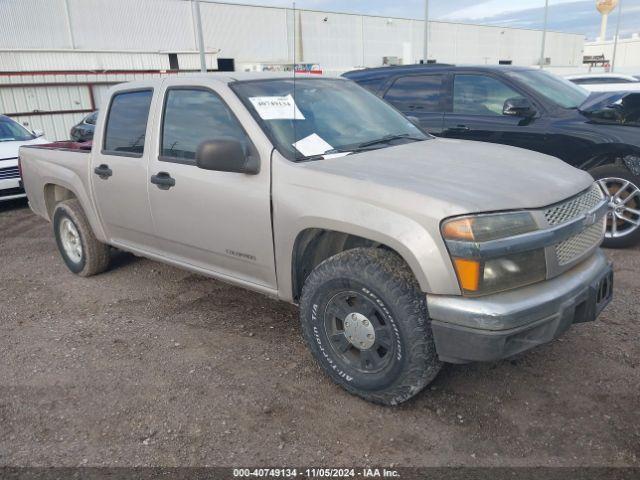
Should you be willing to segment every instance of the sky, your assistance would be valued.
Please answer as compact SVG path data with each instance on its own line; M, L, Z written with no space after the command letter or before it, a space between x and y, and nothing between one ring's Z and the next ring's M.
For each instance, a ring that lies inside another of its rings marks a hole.
M542 28L544 16L544 0L430 0L430 18L436 20L530 28ZM414 18L424 18L424 0L296 0L296 6L300 8ZM595 0L550 0L549 15L549 29L559 31L584 34L592 41L599 35L600 25L600 17L595 7ZM629 36L633 33L640 33L640 0L621 0L623 11L621 26L621 36ZM292 0L223 0L233 3L279 6L292 6ZM617 17L617 9L609 18L608 38L614 36Z

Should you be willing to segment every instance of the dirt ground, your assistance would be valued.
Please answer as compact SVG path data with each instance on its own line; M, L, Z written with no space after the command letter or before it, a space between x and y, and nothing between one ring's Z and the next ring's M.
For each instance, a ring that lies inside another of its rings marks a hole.
M379 407L350 396L327 379L314 362L301 340L296 308L238 288L128 254L119 254L111 271L85 280L69 273L58 254L49 224L32 214L23 201L0 206L0 465L27 466L302 466L491 466L640 466L640 249L606 252L616 263L615 299L597 322L575 326L558 340L507 362L446 367L431 386L409 403L396 408Z

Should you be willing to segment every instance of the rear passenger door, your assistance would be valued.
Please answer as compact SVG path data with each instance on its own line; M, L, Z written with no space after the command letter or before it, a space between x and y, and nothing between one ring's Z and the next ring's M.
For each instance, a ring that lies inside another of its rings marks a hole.
M400 110L404 115L417 118L420 126L433 135L438 135L442 133L443 125L445 100L444 96L447 74L421 74L395 78L382 97Z
M275 290L275 273L271 218L269 153L259 152L238 119L236 113L251 118L227 87L220 92L211 88L186 84L169 84L164 92L156 154L151 160L148 182L150 203L157 234L168 257L224 278L234 279ZM247 151L253 151L260 155L262 163L260 172L256 175L200 169L196 164L196 151L203 141L229 139L239 141ZM154 176L172 180L173 185L166 186L150 183ZM237 111L233 111L227 102L234 101Z
M104 118L100 125L102 129L95 138L92 153L91 177L98 212L107 235L112 242L120 246L149 249L155 242L154 230L147 196L149 148L147 140L147 130L151 128L149 118L154 92L150 87L115 91L112 96Z

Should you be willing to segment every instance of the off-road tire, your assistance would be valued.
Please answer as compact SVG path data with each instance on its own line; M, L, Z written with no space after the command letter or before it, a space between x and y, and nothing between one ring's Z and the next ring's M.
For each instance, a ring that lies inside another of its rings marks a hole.
M618 165L608 164L591 169L589 172L597 181L606 178L617 178L628 181L637 187L640 187L640 177L632 174L627 168ZM602 246L606 248L624 248L634 246L640 242L640 227L636 227L635 231L631 232L624 236L619 238L605 238Z
M426 298L409 267L397 254L380 248L358 248L340 253L324 261L313 270L304 284L300 305L302 333L316 360L329 377L349 392L372 402L385 405L397 405L413 397L435 378L442 366L442 362L438 359L428 316ZM326 330L324 312L331 299L345 290L364 294L382 309L395 334L393 339L395 352L388 367L377 373L364 373L357 371L341 359L332 345Z
M55 207L53 215L53 228L58 248L63 259L68 268L74 273L83 277L87 277L101 273L108 269L110 261L110 250L109 246L97 240L90 226L82 207L77 199L71 199L58 203ZM73 261L66 252L63 246L61 236L61 221L66 218L70 220L78 231L82 248L82 255L79 262Z

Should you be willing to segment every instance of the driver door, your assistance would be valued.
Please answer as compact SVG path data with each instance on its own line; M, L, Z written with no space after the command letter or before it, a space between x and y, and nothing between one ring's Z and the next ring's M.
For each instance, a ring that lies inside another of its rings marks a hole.
M526 97L498 79L485 74L464 74L456 74L453 80L452 105L450 112L445 114L444 121L443 137L503 144L539 151L543 151L546 137L543 117L538 112L534 118L526 118L502 114L505 101L509 99Z
M196 151L201 143L208 140L224 139L238 141L247 149L254 144L222 94L212 88L190 85L187 80L177 79L164 87L157 153L149 161L149 198L152 216L163 251L171 258L200 270L228 280L234 280L273 290L276 284L271 219L270 174L268 152L261 151L262 166L258 175L201 169L196 164Z

